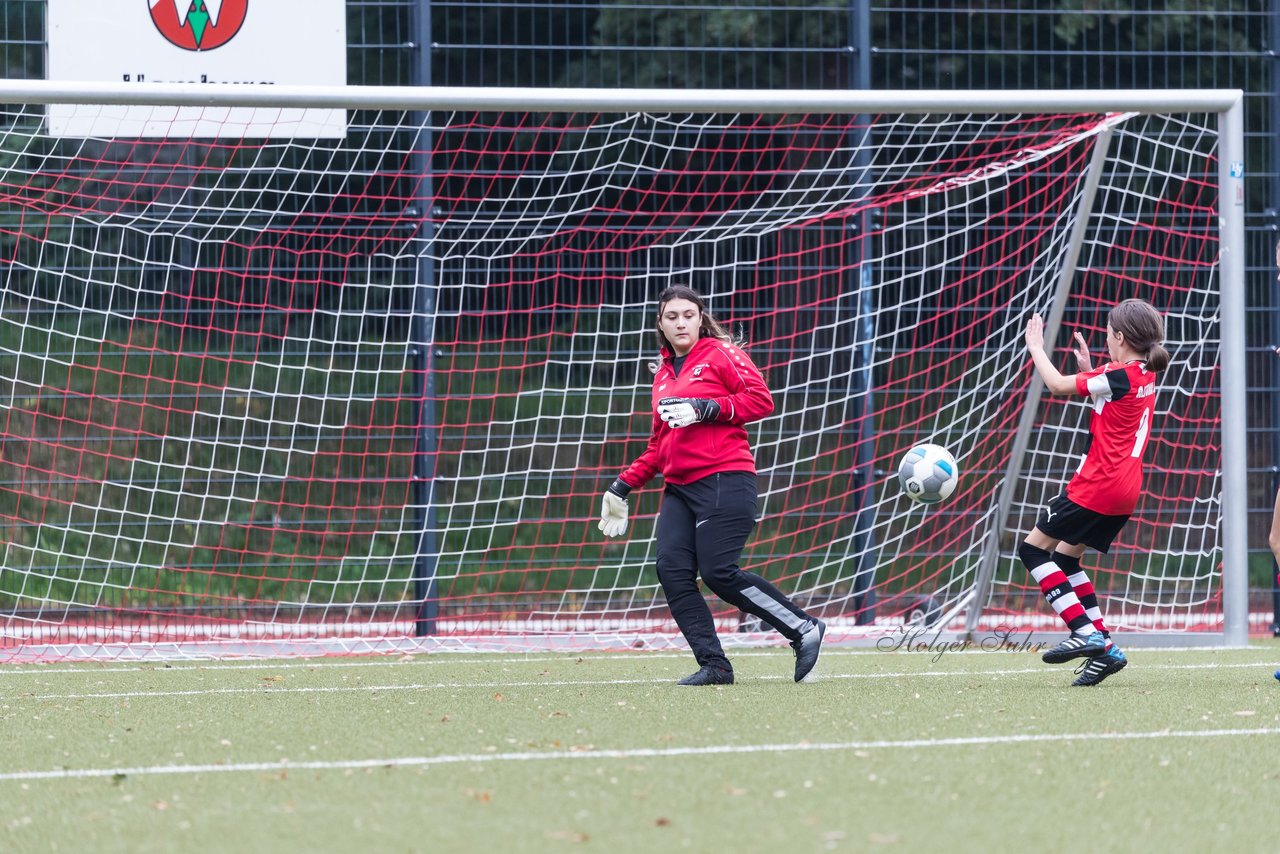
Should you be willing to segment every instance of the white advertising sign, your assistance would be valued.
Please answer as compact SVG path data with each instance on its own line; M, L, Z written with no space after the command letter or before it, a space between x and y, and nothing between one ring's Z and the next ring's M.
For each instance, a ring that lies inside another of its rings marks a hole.
M126 82L144 86L148 83L252 83L341 86L346 84L346 0L92 0L48 0L48 78L57 81ZM50 105L47 130L53 136L135 138L339 138L346 134L346 111L329 109L233 108Z

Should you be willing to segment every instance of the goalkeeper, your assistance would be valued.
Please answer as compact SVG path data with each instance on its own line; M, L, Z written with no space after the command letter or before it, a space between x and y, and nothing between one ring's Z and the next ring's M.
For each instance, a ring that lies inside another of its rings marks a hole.
M768 581L739 567L738 562L758 512L755 464L744 425L771 414L774 403L761 373L723 327L707 312L704 300L689 287L672 286L659 295L657 330L660 359L649 366L654 373L652 433L646 451L607 488L599 528L609 538L626 533L629 493L662 473L665 485L656 527L658 577L674 620L692 650L700 669L678 683L684 686L733 684L733 670L717 636L712 614L697 584L698 575L719 598L767 623L788 639L795 652L794 681L802 681L816 665L826 626L803 611Z

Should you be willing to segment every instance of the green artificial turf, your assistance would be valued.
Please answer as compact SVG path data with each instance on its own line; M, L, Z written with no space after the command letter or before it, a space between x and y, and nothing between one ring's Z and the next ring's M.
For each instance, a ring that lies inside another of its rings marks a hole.
M738 684L717 688L681 689L672 682L694 668L687 653L474 655L438 654L396 658L225 663L10 666L0 671L0 724L7 744L0 765L0 851L189 851L708 851L1275 850L1273 820L1280 797L1280 643L1264 642L1244 651L1131 651L1131 666L1096 689L1070 688L1071 667L1043 665L1032 652L928 653L827 649L816 684L793 684L789 650L773 649L734 652Z

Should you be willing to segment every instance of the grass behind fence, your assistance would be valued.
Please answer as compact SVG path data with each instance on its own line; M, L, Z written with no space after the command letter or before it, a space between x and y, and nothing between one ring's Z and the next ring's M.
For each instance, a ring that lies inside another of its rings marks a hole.
M31 608L46 603L118 608L233 610L253 601L319 605L359 602L392 606L414 599L421 523L413 506L423 498L413 477L421 444L417 391L402 344L372 339L355 346L275 335L248 337L87 311L74 315L13 311L0 326L0 396L9 401L0 471L0 521L5 523L0 608ZM439 425L434 502L437 593L454 600L528 596L536 606L567 591L654 589L651 568L624 545L596 543L592 524L599 490L639 449L650 424L642 410L647 393L591 364L530 363L523 353L487 353L459 346L436 353L433 417ZM823 518L855 511L846 481L859 464L851 436L812 434L812 425L848 416L812 404L779 400L780 417L756 429L763 490L776 493L748 549L747 562L785 587L805 573L804 584L836 597L848 594L853 562L832 549ZM946 584L950 556L939 554L885 557L877 582L883 594ZM876 428L886 436L919 416L907 400L880 413ZM657 496L646 492L636 497L633 539L649 535ZM925 511L896 514L881 537L907 536ZM965 472L965 487L981 494L999 473ZM551 330L546 347L573 352L569 332ZM619 441L618 424L627 422L632 441ZM964 509L930 510L936 520Z

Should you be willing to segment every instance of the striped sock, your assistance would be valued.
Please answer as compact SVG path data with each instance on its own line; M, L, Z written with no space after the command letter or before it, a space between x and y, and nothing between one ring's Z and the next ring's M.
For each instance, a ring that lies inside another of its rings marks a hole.
M1108 641L1110 647L1111 634L1104 621L1098 602L1095 590L1086 573L1082 571L1075 574L1069 575L1068 579L1087 614L1092 621L1096 630L1101 632Z
M1102 633L1107 640L1107 648L1111 647L1111 634L1105 623L1098 602L1095 590L1087 574L1081 567L1079 558L1059 552L1053 552L1053 561L1062 570L1081 604L1093 624L1093 629Z
M1024 543L1019 550L1020 558L1038 584L1046 600L1067 625L1074 634L1089 634L1093 629L1093 625L1067 577L1053 560L1048 552Z

